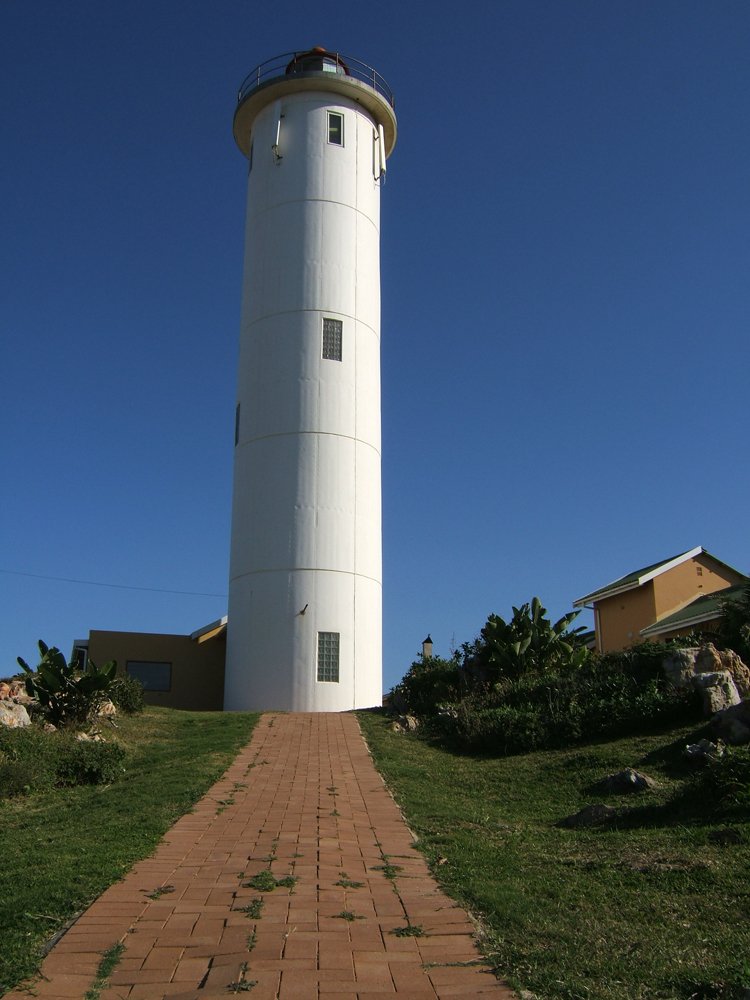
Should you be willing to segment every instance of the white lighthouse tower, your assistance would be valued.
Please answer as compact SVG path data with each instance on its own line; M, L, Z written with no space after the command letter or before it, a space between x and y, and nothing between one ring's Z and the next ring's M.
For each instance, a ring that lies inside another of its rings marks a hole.
M277 57L259 66L243 82L234 119L234 138L248 160L247 220L235 440L234 482L225 691L226 710L340 711L379 705L382 697L379 206L387 159L396 141L396 122L391 91L372 67L318 48Z

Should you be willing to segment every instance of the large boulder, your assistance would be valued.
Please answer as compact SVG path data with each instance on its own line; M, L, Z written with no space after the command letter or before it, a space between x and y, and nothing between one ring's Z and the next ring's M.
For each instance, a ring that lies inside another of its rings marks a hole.
M25 706L8 700L0 701L0 724L10 728L22 728L31 725L31 720Z
M712 643L699 647L689 647L675 650L661 662L663 673L674 686L681 689L692 688L699 692L702 699L704 715L708 717L738 704L744 698L750 698L750 671L734 651L719 651Z
M700 693L702 700L704 716L712 716L732 706L739 704L741 699L730 671L717 671L709 673L697 673L694 677L694 685Z
M695 667L696 673L728 672L731 676L741 699L750 698L750 670L733 650L717 650L713 644L709 643L699 649L695 661Z
M719 738L729 744L736 745L746 744L750 742L750 701L743 701L724 710L717 714L713 721L714 728Z
M662 670L667 679L678 689L683 689L692 687L695 674L695 665L701 647L687 647L680 649L676 649L662 661Z

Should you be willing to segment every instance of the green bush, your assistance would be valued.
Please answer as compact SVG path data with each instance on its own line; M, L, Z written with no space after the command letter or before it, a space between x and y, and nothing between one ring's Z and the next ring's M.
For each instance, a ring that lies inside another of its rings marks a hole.
M123 764L125 752L118 744L112 743L66 740L67 745L63 744L56 768L56 784L62 786L110 784L119 778L124 771Z
M390 697L392 706L397 712L425 717L437 713L440 706L446 703L455 702L465 691L465 681L456 660L447 660L436 657L431 657L414 661L403 679L392 691Z
M125 751L116 743L79 741L65 732L47 733L33 726L20 729L0 728L0 798L44 790L49 788L85 784L110 784L122 774Z
M124 675L116 679L112 684L109 693L110 698L116 707L126 715L140 714L144 708L144 691L143 686L139 680L129 675Z
M6 760L0 759L0 799L13 797L25 794L32 790L38 779L38 772L31 763L15 760Z
M634 652L620 655L592 656L579 665L560 672L506 679L488 689L479 689L427 719L427 730L446 738L462 749L481 752L507 754L563 747L590 740L617 736L669 724L700 719L700 704L696 693L676 691L661 675L660 666L663 651L648 650L643 657Z
M697 773L693 781L682 794L689 798L694 805L699 805L702 812L711 817L735 820L750 820L750 746L726 748L724 755L709 762Z

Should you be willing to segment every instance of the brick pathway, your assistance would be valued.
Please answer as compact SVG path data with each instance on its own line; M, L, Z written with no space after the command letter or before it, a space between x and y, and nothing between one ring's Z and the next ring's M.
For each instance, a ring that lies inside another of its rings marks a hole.
M440 891L413 843L411 834L374 768L354 715L322 714L266 715L262 717L249 744L196 807L173 826L150 859L146 859L91 905L48 955L31 993L45 1000L82 999L93 982L103 953L121 941L125 947L100 1000L214 1000L240 994L259 1000L380 1000L389 993L415 1000L450 1000L488 995L510 1000L516 995L496 980L478 956L468 915ZM277 881L291 875L295 884L263 892L247 883L269 869ZM29 1000L27 990L8 994L5 1000Z

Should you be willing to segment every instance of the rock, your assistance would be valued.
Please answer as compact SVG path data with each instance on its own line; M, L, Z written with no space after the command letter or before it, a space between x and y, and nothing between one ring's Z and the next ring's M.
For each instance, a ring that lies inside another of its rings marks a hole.
M57 732L57 727L50 722L46 722L43 727L43 731L47 733L52 733Z
M741 745L750 742L750 701L743 701L718 713L713 720L714 731L721 740L733 745Z
M108 699L102 703L97 713L98 717L112 717L116 715L117 711L116 707L112 701Z
M419 722L414 716L408 715L400 715L392 725L391 728L393 732L413 732L417 730L419 726Z
M667 679L677 688L687 688L692 686L695 670L695 663L700 651L700 647L689 647L675 650L662 661L662 670Z
M5 700L0 703L0 724L10 728L22 728L31 725L31 720L25 706Z
M726 671L730 674L741 699L750 698L750 670L733 650L718 650L710 643L699 649L695 661L695 669L697 673L710 673Z
M680 689L693 688L700 692L705 716L711 716L739 703L743 698L750 697L750 670L733 650L719 651L711 642L703 646L675 650L661 662L663 673L674 686Z
M82 731L75 734L75 740L81 742L106 742L99 732L93 732L90 734Z
M706 739L702 739L697 743L686 746L682 756L697 764L704 764L710 760L716 760L723 756L724 752L724 747L721 741L714 743Z
M615 808L607 805L599 804L591 804L585 806L578 812L569 816L562 820L560 825L573 828L584 828L605 825L613 821L617 818L618 812Z
M730 671L717 671L712 673L698 673L694 675L694 685L701 694L704 716L711 716L739 703L741 699Z
M11 681L10 687L11 691L11 697L19 703L26 705L33 703L36 700L28 694L26 688L24 681L20 680Z
M625 768L624 770L609 775L597 782L594 786L594 790L600 793L611 793L618 794L644 791L653 788L656 784L652 778L631 768Z
M6 682L2 682L0 685L0 700L10 699L11 695L11 689L10 685Z

